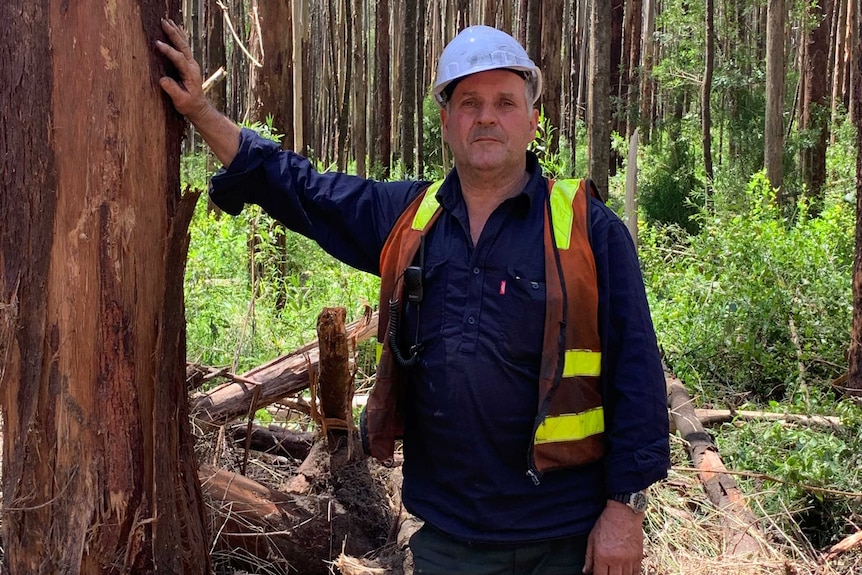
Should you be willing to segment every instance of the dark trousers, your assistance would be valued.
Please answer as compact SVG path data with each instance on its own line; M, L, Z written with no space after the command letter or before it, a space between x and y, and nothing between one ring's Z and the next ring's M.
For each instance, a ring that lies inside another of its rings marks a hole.
M411 537L410 543L414 564L414 574L420 575L580 575L584 566L587 542L587 535L532 543L509 545L486 545L465 543L454 539L426 524Z

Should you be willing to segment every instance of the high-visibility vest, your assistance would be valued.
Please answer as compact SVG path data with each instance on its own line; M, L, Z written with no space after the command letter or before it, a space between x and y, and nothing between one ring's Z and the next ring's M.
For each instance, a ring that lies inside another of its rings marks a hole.
M544 226L546 298L545 326L539 378L539 400L530 451L531 474L535 480L545 471L586 464L600 459L604 453L604 414L599 380L602 366L600 339L598 331L598 293L595 263L590 243L590 190L586 180L549 181L549 193ZM395 440L403 431L401 380L405 371L394 359L389 342L389 301L403 296L402 271L414 261L423 234L428 232L441 212L436 194L442 184L440 180L432 184L409 205L396 222L383 248L380 259L381 279L378 337L380 353L375 384L370 394L362 420L363 444L370 455L383 462L391 461Z

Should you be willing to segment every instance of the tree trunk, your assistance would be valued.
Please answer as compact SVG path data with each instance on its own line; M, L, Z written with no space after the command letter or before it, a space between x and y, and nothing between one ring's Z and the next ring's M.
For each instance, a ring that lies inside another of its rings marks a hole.
M256 55L262 67L250 66L250 120L264 124L271 118L273 126L278 133L283 134L282 145L283 149L292 149L294 116L292 80L293 74L291 20L291 10L284 0L255 0L253 13L257 15L259 30L255 24L255 34L260 33L260 40L249 47ZM284 280L287 275L289 258L284 230L277 229L277 224L269 222L270 235L276 238L275 265L267 267L259 265L255 271L256 277L270 279L275 287L276 308L280 310L284 308L287 296ZM258 262L258 235L253 231L249 241L250 249L254 251L252 258Z
M852 55L854 83L852 87L853 99L858 103L853 108L852 119L856 127L856 213L855 236L855 255L853 269L852 289L853 295L853 316L849 356L849 366L847 386L847 392L853 395L862 396L862 106L857 105L862 97L862 35L857 34L852 47L853 51Z
M294 74L290 7L285 0L257 0L261 37L262 53L260 58L262 67L256 70L256 81L252 89L251 107L250 114L252 120L263 123L271 116L273 125L279 134L285 134L281 144L284 149L293 149L294 106L293 102L294 92L292 81Z
M653 94L653 86L652 71L655 53L655 43L653 38L655 30L656 0L644 0L643 13L644 18L643 27L643 46L641 62L640 91L640 107L639 120L640 136L645 143L649 143L650 139L652 124Z
M247 110L248 86L247 87L249 61L240 49L235 49L231 51L228 74L230 81L228 85L228 110L226 114L230 117L240 119L245 117L245 111ZM247 21L247 2L229 2L223 11L237 27ZM245 41L242 27L233 30Z
M596 184L603 197L607 199L610 161L610 49L608 39L611 34L611 7L609 2L597 1L591 3L589 54L589 72L587 114L588 148L589 154L589 176Z
M767 12L766 65L766 115L764 141L764 161L767 177L772 187L779 188L783 185L783 163L784 141L783 107L785 90L785 36L784 32L786 15L785 0L769 0Z
M625 69L628 63L623 54L623 36L625 0L610 0L610 36L605 38L605 43L609 43L609 92L611 100L609 120L611 124L610 130L620 134L625 131L625 122L623 112L625 105L624 98L625 92L621 90L624 83L622 79L627 73ZM611 157L609 166L610 174L614 174L621 163L622 157L614 150L610 150ZM608 142L610 148L610 136Z
M404 2L404 24L401 36L402 58L401 77L402 81L401 126L401 158L405 175L411 175L415 173L415 137L417 104L416 99L416 82L418 70L416 66L417 30L417 18L418 10L416 1Z
M626 134L630 139L637 126L637 116L640 104L639 88L641 71L639 70L642 51L641 41L643 24L643 0L631 0L627 9L630 14L630 18L627 14L627 29L626 36L629 40L630 44L628 55L626 106Z
M523 45L529 56L535 63L540 64L542 55L541 51L542 29L542 8L543 0L522 0L527 3L525 44Z
M705 0L705 65L701 96L702 114L702 140L704 159L704 165L706 177L706 191L707 203L710 203L714 176L712 150L711 119L711 98L715 53L714 4L714 0Z
M366 37L364 19L365 12L362 0L351 0L353 4L353 71L354 77L353 88L352 133L353 153L356 163L356 174L362 177L366 177L367 171L366 161L367 157L366 122L368 117L366 99L368 80L367 68Z
M320 351L320 358L318 376L318 395L320 399L320 409L324 429L349 429L352 418L351 406L353 394L353 378L349 368L349 350L347 332L345 326L346 310L342 307L337 308L324 308L317 319L317 329Z
M293 102L293 150L303 154L307 153L306 133L307 129L307 116L304 112L304 106L307 101L306 94L306 67L303 63L307 54L306 38L307 16L307 10L305 6L305 0L299 0L292 3L292 18L291 18L293 74L292 84L294 93Z
M833 0L821 0L810 5L810 15L815 23L807 38L805 66L804 65L805 85L800 128L809 132L812 145L802 151L802 171L811 205L811 214L816 215L822 207L823 197L823 186L826 176L826 151L828 139L829 102L828 97L829 76L828 45L832 6Z
M3 421L3 569L10 575L40 573L208 573L210 569L202 500L189 426L185 381L185 327L182 285L189 223L196 197L179 198L179 154L183 125L156 84L164 64L152 46L161 37L159 17L178 14L178 1L118 0L108 11L102 3L70 3L59 0L7 0L0 5L0 104L5 122L0 147L2 233L0 237L0 405Z
M844 83L846 64L844 59L846 42L845 25L847 17L848 0L836 0L837 4L834 9L834 25L832 29L832 37L829 44L834 47L831 61L832 63L833 76L831 90L831 111L830 115L833 128L830 138L830 143L834 143L835 137L835 129L839 124L839 110L844 104Z
M205 3L204 8L206 23L206 37L205 50L206 54L203 62L205 79L210 77L219 70L226 71L227 66L224 36L223 12L217 5ZM222 113L226 113L227 94L227 81L222 80L215 83L206 95L216 110ZM214 173L217 167L215 156L208 153L207 160L207 173ZM220 215L220 211L207 195L207 210Z
M846 42L848 52L846 60L850 63L848 68L847 79L850 94L848 107L850 118L859 118L860 97L862 94L858 91L860 68L860 59L861 55L858 42L862 41L859 28L862 23L862 15L860 15L860 0L849 0L848 5Z
M550 134L546 134L547 153L554 154L559 150L559 139L561 124L562 61L561 63L563 4L562 0L543 0L542 42L541 47L542 53L541 66L543 74L544 87L542 100L545 118L555 130Z
M388 179L391 168L391 110L390 73L390 33L377 33L375 40L375 49L374 108L375 112L372 117L373 148L374 154L372 162L377 178ZM376 5L376 31L389 31L389 0L380 0Z
M415 98L417 108L415 122L415 173L417 178L422 179L425 170L424 161L424 99L427 92L428 82L426 81L425 64L426 46L425 42L426 32L425 20L426 10L426 0L417 0L417 5L416 66Z

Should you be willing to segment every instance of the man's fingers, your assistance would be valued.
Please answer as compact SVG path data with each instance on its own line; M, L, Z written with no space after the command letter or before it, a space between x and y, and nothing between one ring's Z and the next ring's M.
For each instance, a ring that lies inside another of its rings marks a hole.
M160 41L156 41L156 48L172 63L179 73L184 84L188 85L201 81L198 77L200 73L196 68L197 64L193 59L189 58L169 44Z
M187 37L182 28L171 20L167 19L163 19L161 21L163 30L175 48L177 50L188 60L192 60L191 48Z
M163 91L165 91L171 98L175 100L179 96L181 96L184 91L179 85L176 81L168 77L162 77L159 81L159 85Z
M588 537L588 541L585 556L585 562L583 570L583 573L588 574L593 573L593 548L592 537Z

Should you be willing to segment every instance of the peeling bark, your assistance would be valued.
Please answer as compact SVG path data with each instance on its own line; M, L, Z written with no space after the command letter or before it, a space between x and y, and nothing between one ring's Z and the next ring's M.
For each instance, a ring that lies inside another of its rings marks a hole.
M163 67L152 46L161 35L159 17L178 14L177 1L119 0L108 5L57 0L11 0L0 4L0 104L4 128L0 143L0 271L0 304L3 309L0 382L3 425L3 563L7 573L206 573L210 572L201 496L189 427L185 377L185 325L182 286L188 227L197 196L179 196L179 158L182 123L156 85Z

